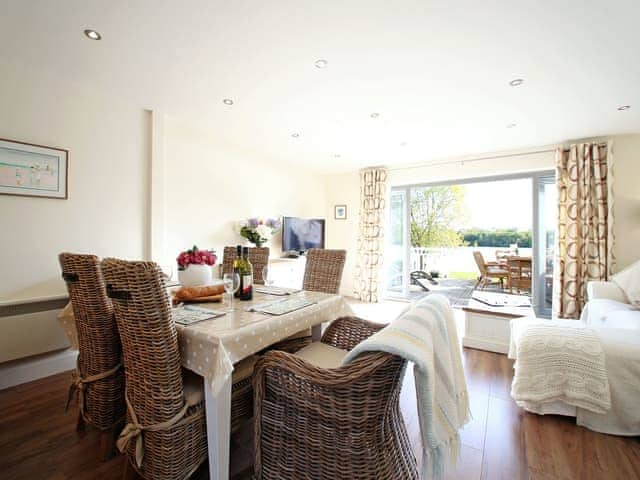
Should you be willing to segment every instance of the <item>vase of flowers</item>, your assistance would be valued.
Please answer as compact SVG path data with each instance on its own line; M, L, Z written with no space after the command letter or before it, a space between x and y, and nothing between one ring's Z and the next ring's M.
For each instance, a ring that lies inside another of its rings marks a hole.
M213 250L200 250L194 245L191 249L181 252L176 260L178 265L178 278L181 285L187 287L205 285L211 285L213 277L211 266L215 265L217 258Z
M279 231L281 227L281 221L278 219L269 218L267 219L257 218L253 217L238 223L238 230L239 234L257 247L261 247L271 239L275 233Z

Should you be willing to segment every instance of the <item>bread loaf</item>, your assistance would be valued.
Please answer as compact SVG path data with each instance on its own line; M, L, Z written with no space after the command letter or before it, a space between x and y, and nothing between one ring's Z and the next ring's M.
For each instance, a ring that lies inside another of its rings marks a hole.
M217 285L213 285L192 287L183 287L178 290L174 292L175 298L178 300L191 300L202 297L208 297L220 295L224 293L224 287L221 283Z

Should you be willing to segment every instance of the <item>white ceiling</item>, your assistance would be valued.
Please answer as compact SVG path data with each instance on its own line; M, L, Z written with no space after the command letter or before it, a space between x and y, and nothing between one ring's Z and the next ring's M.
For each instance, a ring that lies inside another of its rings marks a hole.
M258 153L326 172L377 164L395 165L483 152L551 144L577 138L640 131L640 4L639 0L494 1L376 0L186 1L152 0L68 1L1 0L0 57L7 64L36 65L77 82L87 82L142 106L189 119L212 132L212 138ZM104 36L100 42L84 38L84 28L94 28ZM514 78L525 78L525 84L516 88L507 85ZM327 59L327 69L314 68L315 60ZM223 105L223 98L233 98L234 106ZM632 108L621 113L616 107L629 104Z

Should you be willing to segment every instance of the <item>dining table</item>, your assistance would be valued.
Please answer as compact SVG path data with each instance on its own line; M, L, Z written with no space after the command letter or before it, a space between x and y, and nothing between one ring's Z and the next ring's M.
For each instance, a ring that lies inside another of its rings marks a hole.
M255 292L251 301L235 300L231 311L219 303L203 303L196 306L218 312L225 311L224 315L188 325L175 324L178 335L182 366L203 377L204 385L210 480L228 480L229 470L232 371L237 363L298 332L311 328L314 342L320 339L322 324L354 313L341 295L299 290L286 298L297 298L310 304L294 311L278 315L264 314L252 309L267 302L280 300L284 297ZM77 349L77 337L72 310L69 306L58 316L73 348Z

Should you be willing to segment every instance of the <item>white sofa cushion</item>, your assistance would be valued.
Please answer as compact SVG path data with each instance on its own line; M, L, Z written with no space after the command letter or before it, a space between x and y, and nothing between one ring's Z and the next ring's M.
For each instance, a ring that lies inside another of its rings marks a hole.
M629 303L624 292L617 284L610 281L589 281L587 284L587 295L589 300L598 299L608 299L623 303Z
M600 298L591 300L586 304L581 316L581 320L587 324L593 326L608 326L608 320L611 315L618 312L627 312L632 311L633 307L629 304L607 299ZM633 312L639 314L640 312Z
M633 304L640 304L640 261L638 261L612 276L610 280L615 283L624 291L629 302Z

